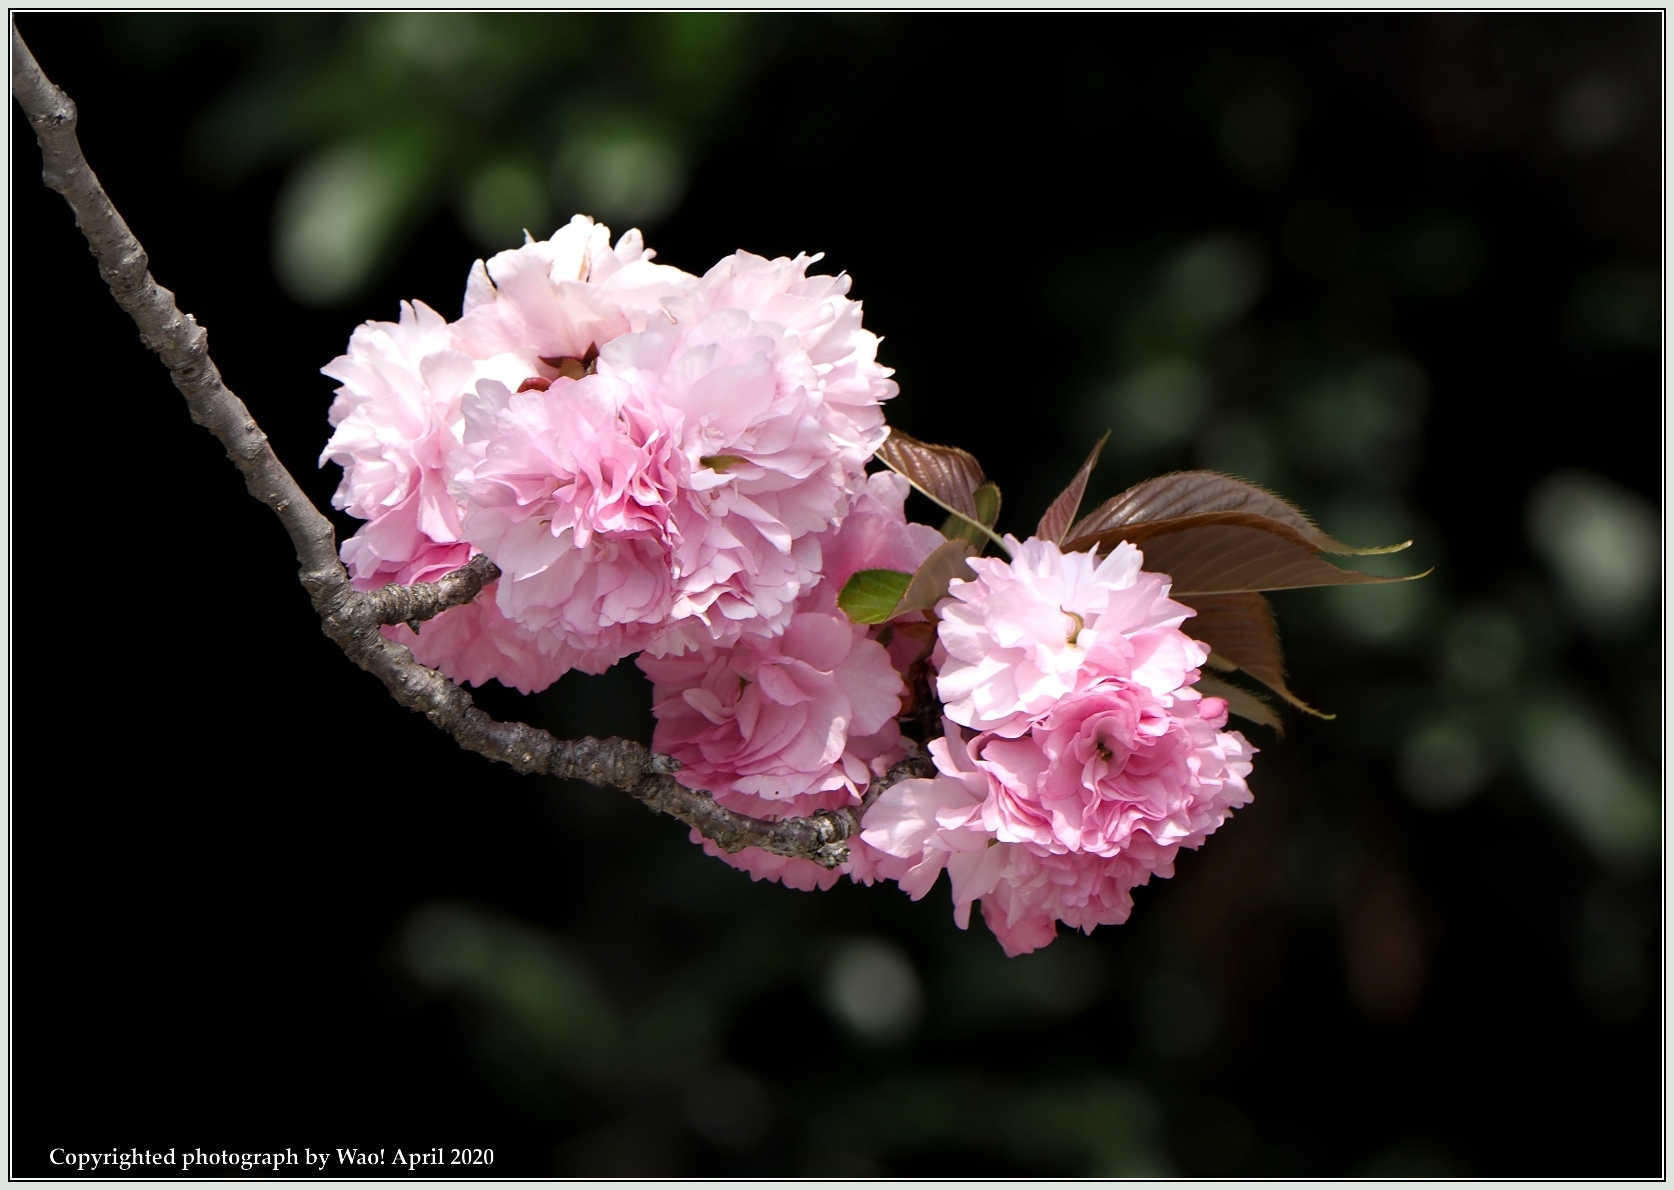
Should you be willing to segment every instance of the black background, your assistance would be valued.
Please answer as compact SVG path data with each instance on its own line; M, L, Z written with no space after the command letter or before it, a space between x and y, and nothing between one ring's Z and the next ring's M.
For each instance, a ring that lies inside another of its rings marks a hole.
M390 941L414 905L460 897L580 938L627 998L675 970L665 958L705 944L664 921L633 932L622 870L687 872L684 830L609 794L529 780L461 753L352 667L317 630L281 529L254 503L103 288L63 202L39 186L37 147L14 110L12 199L10 1024L13 1175L46 1175L49 1148L493 1145L499 1174L553 1172L575 1122L507 1106L448 1005L416 994L396 972ZM1216 69L1277 62L1308 96L1301 171L1365 217L1450 204L1481 214L1490 268L1463 298L1402 308L1390 334L1430 369L1436 390L1411 499L1443 538L1438 580L1461 599L1530 564L1519 521L1528 486L1559 464L1586 466L1654 499L1660 490L1659 394L1655 353L1580 363L1554 349L1573 279L1597 259L1659 259L1656 128L1610 168L1555 165L1529 148L1437 134L1414 84L1448 38L1486 44L1489 32L1463 18L1170 16L898 19L883 32L827 27L757 83L734 128L702 163L685 204L651 237L663 260L697 271L740 245L769 256L823 248L827 267L849 271L904 390L891 421L975 452L1018 510L1039 507L1086 444L1079 422L1053 405L1096 370L1103 314L1075 285L1101 261L1209 226L1277 234L1287 196L1229 182L1203 129ZM1409 1136L1446 1152L1454 1173L1656 1175L1661 1161L1660 987L1634 1020L1601 1022L1578 1008L1563 947L1583 853L1513 799L1478 802L1439 824L1332 750L1333 725L1301 722L1283 742L1263 738L1255 805L1229 829L1282 831L1309 799L1344 797L1407 866L1435 942L1423 1006L1396 1026L1362 1020L1344 999L1330 920L1298 919L1278 936L1240 927L1237 871L1210 891L1230 904L1214 945L1233 1038L1184 1073L1152 1072L1178 1167L1190 1172L1344 1174ZM180 122L233 77L239 62L205 52L158 71L111 53L93 16L19 19L44 70L79 102L85 152L181 305L208 328L214 358L311 496L324 508L338 474L316 470L332 383L318 374L357 323L414 296L454 315L475 248L445 213L432 217L374 292L343 310L305 310L283 296L268 268L267 220L280 172L218 190L174 165ZM1024 1071L1050 1048L1068 1064L1132 1065L1132 1007L1116 993L1070 1027L988 1037L981 1052L851 1053L847 1063ZM483 694L490 710L587 731L648 735L637 674L566 683L531 709L501 690ZM904 940L950 933L942 890L914 906L892 889L842 889L818 922L857 923ZM1232 1170L1195 1153L1191 1105L1204 1088L1239 1106L1258 1138ZM1660 17L1550 18L1548 34L1656 56ZM1300 634L1296 683L1327 703L1376 661L1342 656ZM980 1148L952 1146L899 1156L894 1173L1031 1172ZM743 1162L690 1145L663 1172L794 1172L790 1159L766 1150ZM762 1059L734 1028L728 1052L771 1084L806 1086L810 1073L794 1052ZM770 912L793 895L712 868L739 913ZM1281 327L1318 299L1303 281L1278 279L1258 315ZM1128 926L1099 933L1122 973L1143 965ZM790 992L752 1019L816 1020L806 993ZM1200 871L1183 862L1180 878L1139 898L1158 918ZM1614 661L1580 659L1608 686ZM1097 494L1139 477L1115 467Z

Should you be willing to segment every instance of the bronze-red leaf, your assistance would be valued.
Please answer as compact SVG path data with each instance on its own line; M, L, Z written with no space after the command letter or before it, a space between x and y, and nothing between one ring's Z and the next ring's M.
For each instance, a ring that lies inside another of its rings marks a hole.
M1102 450L1110 435L1108 430L1095 446L1071 482L1049 507L1039 522L1036 537L1061 545L1077 513L1091 473L1095 466Z
M944 507L980 523L981 519L975 494L987 481L979 464L971 454L956 447L924 443L897 429L893 429L876 454L885 464L905 477L923 492Z
M1286 685L1281 646L1271 608L1264 596L1254 592L1190 596L1180 599L1198 613L1182 625L1182 630L1189 636L1208 645L1213 651L1209 663L1214 668L1237 668L1265 685L1297 708L1315 715L1322 714L1298 698Z
M1226 699L1231 713L1256 723L1270 727L1283 736L1282 722L1277 712L1258 696L1233 684L1205 675L1198 682L1195 687L1202 695Z
M1263 517L1286 525L1318 552L1351 555L1395 552L1412 543L1383 547L1350 547L1321 532L1304 513L1275 494L1241 480L1210 471L1184 471L1145 480L1107 501L1074 526L1067 536L1075 540L1121 526L1217 512L1237 512Z
M1176 596L1273 590L1335 585L1388 583L1423 576L1415 575L1391 578L1344 570L1320 558L1316 544L1295 527L1263 516L1236 512L1219 512L1128 524L1075 538L1064 547L1066 551L1107 550L1125 539L1140 548L1145 556L1145 569L1171 575Z

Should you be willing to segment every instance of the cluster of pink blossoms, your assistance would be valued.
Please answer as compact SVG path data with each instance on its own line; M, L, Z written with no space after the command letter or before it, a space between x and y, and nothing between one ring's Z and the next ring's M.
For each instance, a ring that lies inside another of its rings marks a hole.
M677 778L690 787L708 790L726 807L757 817L777 820L860 803L871 781L908 755L897 721L909 692L903 677L920 651L909 634L892 632L890 647L878 642L882 626L856 625L837 606L837 594L856 571L882 568L912 573L944 539L936 529L904 520L907 481L889 472L873 474L850 515L821 542L828 569L822 581L800 598L789 627L780 638L741 641L734 649L701 648L688 656L654 659L642 656L638 664L654 681L655 749L683 762ZM864 881L907 870L858 840L850 841L850 862L831 871L809 860L778 856L752 847L728 855L694 830L691 838L715 856L760 878L776 879L798 889L830 888L843 874Z
M678 779L742 813L773 819L862 804L871 782L909 753L898 723L926 664L945 713L944 736L929 744L939 775L893 784L873 802L840 870L749 849L729 855L692 833L712 853L753 875L804 889L890 878L920 899L947 869L961 928L974 901L1010 955L1047 944L1059 922L1085 929L1126 919L1134 886L1170 872L1178 847L1195 847L1248 797L1252 747L1226 724L1227 704L1192 690L1208 652L1180 627L1192 610L1169 599L1167 577L1142 571L1140 551L1124 543L1102 558L1008 538L1011 560L973 558L974 581L954 581L931 617L917 612L884 626L854 623L838 605L839 591L860 570L916 571L944 536L904 518L905 479L863 469L888 432L879 405L897 392L842 278L806 274L814 258L767 260L739 252L699 277L655 263L634 230L611 245L608 230L580 216L545 241L533 241L474 267L461 320L451 323L421 303L403 304L399 323L366 323L325 372L339 381L326 460L344 467L335 504L366 521L341 552L361 588L435 579L482 552L503 575L473 603L386 633L456 680L541 690L571 668L596 673L633 654L654 685L655 749L682 761Z
M766 260L740 251L699 277L654 262L636 230L611 245L607 229L580 215L552 236L476 264L467 286L463 317L452 324L420 303L404 305L399 323L365 323L325 372L342 383L330 415L336 430L322 457L345 470L334 504L369 522L342 548L345 562L362 587L432 579L484 552L504 574L493 591L469 607L451 610L417 633L391 630L423 662L463 682L497 679L529 693L573 668L596 673L637 652L659 655L784 632L799 596L823 574L819 535L843 518L864 479L864 465L887 434L880 405L897 391L842 277L806 275L813 258Z
M1179 847L1195 848L1251 796L1245 782L1254 750L1239 732L1226 732L1227 704L1191 689L1209 652L1180 628L1192 610L1168 598L1167 576L1143 571L1141 552L1124 542L1105 556L1062 552L1050 541L1006 539L1013 559L973 559L974 582L954 582L943 604L934 663L946 717L944 737L929 744L939 776L900 782L885 791L865 817L863 843L911 867L896 879L916 899L926 894L944 867L951 878L957 922L965 926L974 900L1008 954L1028 953L1052 940L1058 922L1084 929L1125 921L1132 907L1131 889L1155 875L1168 877Z

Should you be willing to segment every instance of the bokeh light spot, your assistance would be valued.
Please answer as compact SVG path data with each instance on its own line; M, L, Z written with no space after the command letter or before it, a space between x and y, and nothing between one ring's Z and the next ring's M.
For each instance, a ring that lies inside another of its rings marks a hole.
M1608 633L1625 629L1646 605L1659 584L1660 540L1656 511L1648 501L1596 474L1572 469L1547 476L1530 493L1526 518L1529 537L1534 547L1555 572L1571 606L1587 626Z
M1202 366L1187 358L1171 357L1155 360L1127 374L1108 389L1104 401L1109 425L1116 427L1110 445L1123 454L1134 455L1183 442L1194 432L1213 403L1215 394L1212 378Z
M1229 325L1246 315L1260 296L1266 282L1266 266L1260 247L1249 237L1234 233L1221 233L1198 239L1181 250L1169 263L1164 271L1161 298L1165 308L1182 328L1191 331L1208 331Z
M765 1138L771 1123L772 1105L766 1090L754 1076L730 1067L718 1066L704 1071L688 1087L685 1108L688 1121L703 1138L720 1148L736 1152L746 1152L756 1148Z
M412 175L392 153L357 144L343 144L326 149L296 168L287 179L275 209L275 271L284 288L297 300L310 305L329 305L349 298L363 287L386 250L411 193Z
M826 967L821 989L824 1001L833 1015L862 1039L877 1044L889 1044L906 1038L918 1024L924 1011L924 992L910 958L897 946L881 939L862 937L849 940L838 947Z
M1601 861L1613 867L1633 869L1655 854L1659 846L1659 806L1614 735L1601 724L1595 714L1571 696L1541 696L1526 704L1518 725L1518 751L1527 775L1545 802Z
M538 238L549 233L550 205L543 185L535 170L525 163L502 161L486 167L473 178L464 196L463 211L468 230L485 250L493 251L520 245L523 231L530 231Z
M369 23L375 56L397 66L411 66L427 72L446 72L465 64L478 54L484 36L479 19L471 13L408 12L385 14Z
M1488 695L1508 690L1517 678L1526 648L1523 629L1517 619L1501 608L1486 605L1460 611L1454 616L1445 633L1440 656L1441 679L1447 688L1469 696Z
M1431 810L1450 810L1466 804L1479 792L1493 773L1493 760L1468 725L1457 720L1442 720L1425 724L1412 733L1403 744L1399 758L1398 771L1402 788L1415 803Z
M1415 460L1409 446L1420 430L1429 392L1428 378L1420 366L1403 356L1387 356L1368 361L1356 369L1332 375L1309 388L1292 402L1293 445L1299 457L1321 472L1389 483L1403 479Z
M614 226L652 226L671 212L684 194L687 176L681 154L666 136L652 129L619 123L590 129L567 139L557 154L552 173L559 193L571 199L576 209Z
M1593 76L1575 80L1560 92L1553 106L1553 131L1560 144L1570 151L1583 154L1595 153L1616 144L1631 131L1634 115L1632 94L1622 81L1612 76Z

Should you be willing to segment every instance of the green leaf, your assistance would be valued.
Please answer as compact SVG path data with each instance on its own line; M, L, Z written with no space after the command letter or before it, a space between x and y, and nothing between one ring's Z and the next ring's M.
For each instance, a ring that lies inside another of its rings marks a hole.
M981 526L955 513L945 519L940 529L942 535L950 541L957 541L971 545L979 549L986 545L990 535L984 533Z
M936 548L920 566L892 613L891 618L915 611L930 612L948 592L950 582L954 578L970 581L976 577L966 560L973 551L973 544L960 538L953 538Z
M980 486L971 494L976 522L960 514L948 517L941 528L943 535L949 539L967 541L980 551L988 539L993 537L992 529L998 517L1001 503L1000 490L996 484L988 482Z
M913 576L905 572L888 569L870 569L856 572L844 585L837 599L838 606L853 622L867 624L883 623L892 618L896 608L912 582Z

